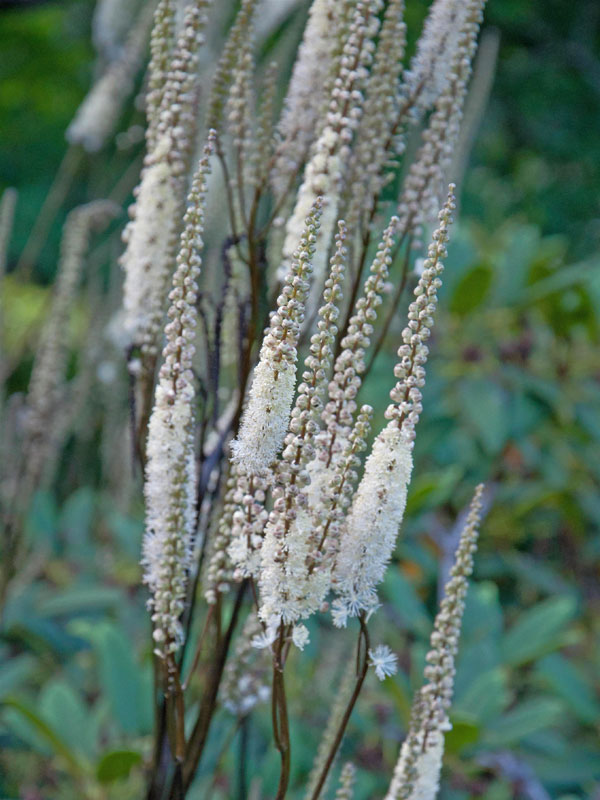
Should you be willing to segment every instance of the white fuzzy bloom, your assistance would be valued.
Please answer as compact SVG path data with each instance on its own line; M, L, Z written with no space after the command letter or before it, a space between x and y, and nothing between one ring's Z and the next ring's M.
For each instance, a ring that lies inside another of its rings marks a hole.
M182 641L183 635L180 619L185 604L188 575L191 568L196 517L196 468L194 448L194 415L195 383L192 368L197 311L196 307L198 287L196 281L200 271L206 183L214 137L212 133L192 183L172 286L170 294L169 321L165 328L166 342L155 395L155 403L149 422L144 492L146 503L146 531L143 544L144 581L151 591L149 605L152 612L153 632L157 656L167 657L176 652Z
M275 615L285 624L295 623L299 618L306 618L319 609L330 586L330 570L326 568L315 569L312 573L307 569L313 546L311 535L314 529L312 517L304 508L296 509L295 524L287 545L285 564L281 566L281 526L268 523L261 551L260 588L261 602L260 615L263 620Z
M315 456L314 440L319 428L319 419L326 382L332 360L337 329L338 305L344 273L346 227L340 220L335 253L331 260L330 274L325 284L323 303L319 311L318 332L313 335L303 374L280 461L275 474L275 485L272 490L273 506L265 531L265 537L261 552L261 563L259 584L261 601L260 616L264 619L279 615L284 624L294 623L301 618L306 618L320 607L330 586L331 561L322 558L322 548L325 538L314 524L313 510L307 506L305 490L309 477L306 467Z
M75 117L69 126L66 135L69 142L82 145L87 152L98 152L113 130L120 108L120 103L115 103L115 99L123 90L123 76L119 70L110 69L95 83L78 109ZM130 92L126 91L125 96Z
M396 654L392 652L388 646L384 645L379 645L373 650L369 650L369 664L374 667L377 678L382 681L388 676L395 674L398 668L398 659Z
M468 10L468 4L462 0L434 0L430 8L409 69L404 74L405 85L403 91L404 95L415 100L416 107L422 111L429 109L444 90L449 80L449 67L456 50L457 41Z
M454 152L460 133L464 106L471 69L471 64L477 45L477 36L482 17L482 10L486 0L465 0L460 7L460 23L455 31L456 35L450 47L443 50L449 58L448 64L443 65L444 84L433 104L434 109L427 122L427 126L423 133L421 146L410 166L405 179L398 207L399 233L414 235L413 244L417 244L422 226L434 220L447 182ZM441 68L435 67L435 73L439 72Z
M435 800L439 790L440 778L444 749L444 736L441 730L428 731L426 744L424 751L422 745L423 737L421 733L416 744L419 751L415 758L410 751L412 742L409 738L403 744L398 762L395 769L393 778L384 800L429 800ZM409 760L411 761L411 778L409 787L406 786L406 774ZM406 791L400 791L406 787Z
M237 640L233 657L228 659L225 669L220 693L221 701L226 709L237 716L244 717L260 703L265 702L270 698L270 691L269 680L271 669L271 662L270 653L265 650L258 651L252 644L254 639L259 633L261 626L257 616L253 613L248 616L241 633Z
M342 5L338 0L314 0L310 8L309 16L295 63L280 122L278 127L282 140L278 149L276 166L273 172L273 182L278 192L284 191L291 177L300 167L318 132L319 123L327 98L328 83L333 71L333 42L336 32L336 5ZM274 1L282 5L281 0Z
M318 197L323 197L323 212L319 237L320 245L317 249L313 261L313 280L316 287L320 287L327 263L328 245L336 225L340 190L339 185L341 177L339 156L329 150L337 147L337 134L329 127L325 129L316 147L316 154L307 165L303 182L298 192L294 211L286 225L286 234L282 251L284 265L289 264L302 231L307 214ZM279 277L283 277L280 269Z
M124 325L132 344L140 345L152 339L154 330L162 318L165 293L171 266L176 213L178 205L170 168L162 154L166 143L159 147L155 160L144 170L135 205L134 216L123 234L128 245L120 261L125 273L123 306L125 313Z
M299 230L307 211L318 197L322 197L324 210L316 258L313 264L313 287L309 304L309 311L314 309L324 281L329 247L335 228L345 166L350 155L350 145L362 114L363 95L374 50L373 40L379 29L377 14L382 6L379 0L370 3L358 0L347 39L345 43L326 118L326 123L313 149L305 170L303 182L298 192L294 211L287 223L283 251L284 264L288 263L296 243Z
M168 382L163 380L157 385L155 405L149 424L145 489L146 503L146 532L143 557L145 579L152 596L154 636L158 652L165 646L168 651L176 650L180 643L182 634L179 618L183 610L188 571L191 563L192 545L195 522L195 464L191 429L193 389L190 385L173 399ZM174 495L180 495L175 502Z
M425 677L427 681L416 696L412 709L409 730L394 771L394 775L385 800L434 800L437 794L444 747L444 731L451 729L447 714L451 703L454 683L455 664L468 581L473 569L473 554L476 549L482 504L483 484L476 488L457 549L455 559L440 607L435 619L430 639L431 648L426 657Z
M365 471L354 498L341 539L334 575L338 597L333 608L345 607L350 616L355 616L362 610L367 610L377 603L376 585L381 581L393 551L406 504L407 490L412 470L412 444L394 422L390 422L376 439L365 466ZM339 624L343 619L338 610L337 620Z
M271 316L270 324L264 336L259 362L255 370L248 401L237 438L232 444L232 457L235 464L248 475L263 475L267 473L282 445L287 430L296 381L297 345L303 319L308 284L307 280L312 270L311 260L313 256L321 211L321 202L317 200L307 214L297 248L281 294L277 300L277 310Z
M25 418L25 439L22 444L24 473L19 479L23 496L27 497L29 490L38 485L61 440L61 426L56 422L65 408L64 384L67 370L69 350L68 323L83 268L92 231L101 229L118 213L118 207L107 201L94 201L70 211L65 223L61 244L61 252L50 311L46 319L36 351L27 397L27 414ZM3 197L3 211L10 213L10 195Z
M294 626L292 630L292 639L293 643L299 650L303 650L305 646L309 643L309 632L305 625L301 624Z
M272 616L270 619L266 620L264 630L252 638L251 643L254 648L263 649L271 646L276 641L280 626L280 619L276 616Z
M296 367L287 363L277 364L268 357L270 353L261 351L261 359L255 369L249 396L248 406L243 418L238 437L232 444L233 459L236 463L242 465L249 474L264 474L275 459L280 449L287 430L296 381Z
M134 16L136 4L130 0L97 0L92 20L92 40L96 49L106 59L111 60L118 56L125 36Z
M342 769L340 776L340 783L335 796L335 800L352 800L354 796L354 786L356 779L356 769L352 762L347 762Z

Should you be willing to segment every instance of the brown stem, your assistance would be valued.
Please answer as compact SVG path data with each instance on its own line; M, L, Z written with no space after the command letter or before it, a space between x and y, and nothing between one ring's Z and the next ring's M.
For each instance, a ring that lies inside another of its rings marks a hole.
M285 691L283 651L289 628L281 622L279 637L275 648L273 669L272 717L275 742L281 756L281 768L279 784L275 800L284 800L289 783L291 760L291 752L289 730L289 724Z
M365 615L363 611L359 617L360 629L357 651L357 681L332 745L310 800L318 800L343 738L347 725L361 690L368 670L368 653L370 648L369 635L365 619Z
M193 674L198 666L203 646L211 619L214 612L214 605L211 604L207 613L202 630L199 636L193 660L187 677L182 685L182 690L185 691L188 687Z
M182 764L185 756L185 729L184 725L185 719L185 705L183 692L178 669L174 662L174 671L173 675L176 723L175 740L175 750L174 754L177 764Z
M215 151L220 162L223 173L227 202L229 211L232 236L233 241L235 242L238 255L242 261L246 261L240 251L239 246L240 238L238 234L238 228L236 219L234 199L231 187L231 179L225 156L221 146L218 136L215 141Z
M206 687L198 716L187 745L183 767L183 787L186 792L192 782L203 752L216 706L217 696L234 630L238 619L248 581L244 581L239 587L231 617L228 627L223 637L210 670Z

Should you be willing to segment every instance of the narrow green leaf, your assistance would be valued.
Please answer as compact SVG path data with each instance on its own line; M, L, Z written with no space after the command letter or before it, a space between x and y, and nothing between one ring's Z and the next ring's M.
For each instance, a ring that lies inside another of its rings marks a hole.
M16 710L52 748L56 754L63 758L71 772L79 776L82 771L82 767L76 756L72 751L61 739L49 724L43 719L32 709L20 701L12 698L9 698L2 701L2 706Z

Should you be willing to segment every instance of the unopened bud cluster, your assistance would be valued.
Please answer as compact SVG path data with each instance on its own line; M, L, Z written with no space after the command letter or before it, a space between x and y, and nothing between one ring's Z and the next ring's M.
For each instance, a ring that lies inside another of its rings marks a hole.
M444 732L450 728L447 713L451 703L455 676L455 663L469 577L473 569L473 554L476 550L482 503L483 486L479 485L475 491L464 527L462 531L454 562L430 639L431 648L426 657L425 684L417 695L413 705L409 730L401 751L388 792L384 800L434 800L438 793L444 748Z
M386 418L395 422L401 427L406 441L414 440L415 428L422 410L422 389L425 383L425 365L429 351L425 343L430 337L437 305L437 292L441 285L441 276L444 267L443 260L447 255L446 246L449 236L448 230L452 220L452 213L455 208L454 190L455 186L451 184L446 202L438 216L439 224L432 237L432 241L428 248L428 256L423 265L423 270L414 293L414 299L408 309L408 323L402 333L403 342L398 351L399 362L393 372L398 381L390 393L391 403L386 412Z

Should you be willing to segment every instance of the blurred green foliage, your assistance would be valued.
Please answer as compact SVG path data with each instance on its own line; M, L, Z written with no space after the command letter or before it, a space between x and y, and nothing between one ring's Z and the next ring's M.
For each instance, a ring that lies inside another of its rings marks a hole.
M384 587L384 609L373 619L374 632L401 654L401 673L378 687L370 680L342 749L359 766L358 800L383 794L406 727L412 691L420 682L439 578L454 522L476 481L487 481L494 501L483 527L475 581L469 592L448 745L445 800L600 796L600 616L600 375L598 352L600 333L600 6L595 2L490 0L486 19L502 33L498 74L463 189L461 223L451 246L432 350L404 536ZM71 462L57 488L37 494L27 525L33 560L12 593L3 615L0 643L0 797L140 798L152 727L149 628L137 566L143 514L139 500L124 511L102 484L97 467L78 468L84 453L71 442L66 456ZM20 197L10 259L14 266L65 152L64 132L92 77L93 54L89 40L90 3L82 0L0 12L0 172L3 184L18 186ZM98 180L98 161L87 157L52 230L29 283L11 279L6 300L7 346L18 362L11 389L25 388L35 331L57 255L60 225L67 209L90 195ZM352 637L332 650L327 666L316 664L316 650L328 647L329 629L313 620L310 646L302 656L308 681L289 685L291 709L299 721L292 733L296 787L309 771L324 716L332 669L348 656ZM269 715L259 711L247 723L248 761L259 765L265 791L272 791L279 764L270 749ZM234 723L223 710L192 798L233 798L236 778L213 785L207 778ZM382 414L394 354L381 353L364 397ZM240 730L231 753L221 758L221 775L238 775ZM97 441L103 420L93 407L86 417L89 441ZM108 152L115 183L132 154ZM408 3L409 21L423 17L425 2Z

